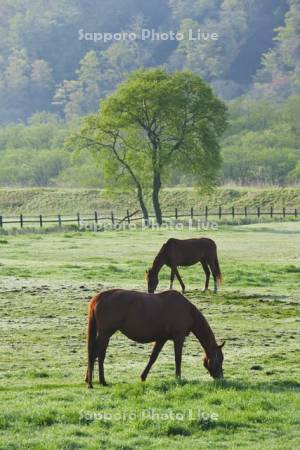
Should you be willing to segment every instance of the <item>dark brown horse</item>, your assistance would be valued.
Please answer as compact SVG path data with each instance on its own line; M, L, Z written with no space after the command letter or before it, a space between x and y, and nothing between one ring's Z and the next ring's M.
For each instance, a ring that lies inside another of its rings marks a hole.
M158 275L162 267L166 265L171 268L170 283L170 289L172 289L175 276L175 274L182 288L183 293L185 290L185 286L179 273L177 267L180 266L190 266L200 262L206 275L206 279L204 291L208 290L209 284L210 272L211 270L214 280L214 292L217 292L219 283L222 281L222 277L217 255L217 248L215 243L213 240L206 238L190 239L182 240L171 238L163 245L156 257L151 268L146 273L149 293L154 293L159 282Z
M204 365L213 378L221 378L223 374L222 366L223 360L222 345L217 345L215 337L207 321L196 307L177 291L168 291L158 294L148 294L135 291L117 289L103 292L95 296L89 303L88 316L88 366L85 380L89 388L92 388L93 369L96 358L98 358L99 368L99 383L106 386L104 374L104 362L106 351L110 338L115 332L120 331L131 340L141 343L156 342L148 363L140 377L144 382L150 370L167 340L174 340L176 371L176 376L181 377L181 361L183 344L186 336L191 332L196 336L205 351Z

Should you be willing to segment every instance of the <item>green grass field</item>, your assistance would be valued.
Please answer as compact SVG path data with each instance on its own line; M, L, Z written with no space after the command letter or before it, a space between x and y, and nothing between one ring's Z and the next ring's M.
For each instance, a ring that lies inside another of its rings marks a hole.
M225 339L224 356L225 380L212 381L202 364L203 351L193 336L187 337L183 357L183 378L181 382L175 380L172 342L166 345L144 384L138 380L151 352L151 345L138 345L117 333L111 340L106 359L106 377L110 387L104 388L95 383L95 390L85 388L86 350L85 335L87 302L96 291L116 287L145 289L144 272L163 242L172 235L181 238L200 234L192 231L127 231L96 233L62 233L43 235L35 234L0 237L1 357L1 392L0 448L5 450L22 449L208 449L294 449L299 448L299 371L300 223L289 223L228 227L224 227L209 234L217 243L224 284L219 295L203 294L204 274L198 265L181 271L188 290L186 296L199 307L209 322L219 341ZM163 269L159 289L167 289L169 272Z

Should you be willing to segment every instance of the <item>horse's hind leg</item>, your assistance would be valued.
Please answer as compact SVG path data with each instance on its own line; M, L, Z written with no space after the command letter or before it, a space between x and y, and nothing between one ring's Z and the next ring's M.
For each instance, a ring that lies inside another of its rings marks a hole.
M152 366L156 360L166 341L164 340L160 340L162 341L157 341L154 346L148 363L146 367L141 375L141 380L144 381L145 381L150 370Z
M96 356L95 349L93 348L89 348L88 355L88 365L86 373L85 381L90 389L93 388L92 380L93 378L94 362L95 364Z
M201 263L206 276L205 286L204 288L204 292L207 291L209 286L210 272L209 268L205 260L202 260Z
M87 383L88 387L89 388L93 388L92 380L93 376L93 371L95 360L97 358L93 357L89 357L88 366L86 373L85 382Z
M217 293L218 289L217 271L217 269L215 265L215 263L211 263L212 262L208 263L208 264L213 275L214 281L214 292Z
M181 286L183 294L185 291L185 286L178 271L177 267L175 267L171 270L174 270L174 272Z
M107 347L109 343L110 336L101 335L97 337L98 351L98 356L99 376L99 383L104 386L108 386L105 380L104 371L104 363L106 352Z

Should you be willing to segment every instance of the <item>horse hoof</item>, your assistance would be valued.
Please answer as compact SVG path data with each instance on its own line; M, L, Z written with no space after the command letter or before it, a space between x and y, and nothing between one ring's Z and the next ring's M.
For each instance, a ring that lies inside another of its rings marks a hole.
M88 384L87 388L89 389L93 389L93 385L92 384Z

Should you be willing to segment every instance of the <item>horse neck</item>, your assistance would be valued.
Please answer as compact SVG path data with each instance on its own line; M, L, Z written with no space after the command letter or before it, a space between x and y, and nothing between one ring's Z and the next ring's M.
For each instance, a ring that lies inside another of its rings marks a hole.
M215 337L213 332L208 323L204 317L198 309L195 306L193 309L193 314L194 322L193 326L191 330L196 337L199 341L208 356L215 354L216 348L217 350L217 345Z
M158 274L162 267L165 263L164 247L162 247L162 248L159 252L155 258L153 262L152 269L156 274Z

